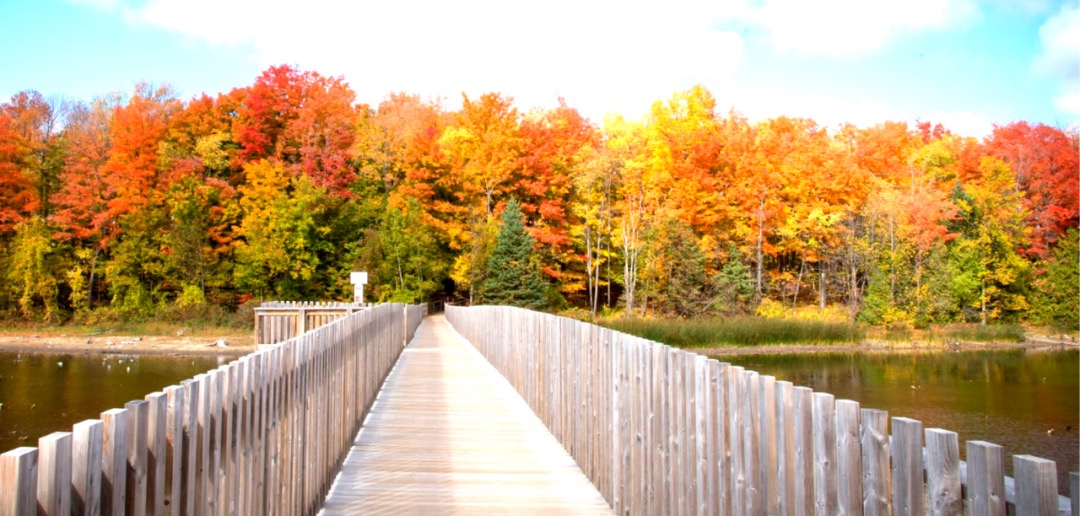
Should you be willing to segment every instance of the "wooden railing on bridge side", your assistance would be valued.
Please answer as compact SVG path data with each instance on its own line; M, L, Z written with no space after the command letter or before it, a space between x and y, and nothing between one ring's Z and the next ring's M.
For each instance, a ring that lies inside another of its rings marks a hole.
M1003 474L1003 447L981 441L966 442L967 464L961 463L957 433L939 429L923 429L920 421L894 416L890 438L888 413L820 393L699 355L575 320L509 307L447 307L447 319L505 376L559 440L618 514L855 514L878 515L970 514L1076 514L1080 475L1070 474L1071 500L1058 495L1055 462L1029 456L1013 456L1015 482Z
M264 303L255 309L255 341L257 345L273 344L287 340L305 332L309 329L319 327L354 313L378 305L359 303L329 302L287 302L276 301ZM425 314L432 311L429 303L426 310L420 310L418 305L410 305L407 311L405 320L406 342L411 340L413 333ZM442 310L440 302L437 309Z
M359 303L329 302L291 302L274 301L263 303L255 309L255 341L257 345L273 344L284 341L340 318L372 306L367 304Z
M268 346L218 368L102 414L101 418L76 423L71 432L58 432L39 439L38 448L21 447L0 455L0 515L47 514L312 514L318 509L385 377L426 311L426 305L387 304L359 310L276 345Z

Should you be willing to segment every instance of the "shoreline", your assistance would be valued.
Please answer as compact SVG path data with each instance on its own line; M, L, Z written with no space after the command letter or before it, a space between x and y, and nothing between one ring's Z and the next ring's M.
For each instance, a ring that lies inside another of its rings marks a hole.
M237 334L212 337L180 336L176 337L119 335L113 334L88 336L84 335L7 333L0 333L0 352L54 354L181 356L216 356L239 357L256 351L252 334ZM892 353L947 352L989 350L1006 350L1051 351L1080 349L1080 343L1071 337L1059 338L1042 335L1030 335L1024 342L994 342L990 343L970 342L947 343L943 342L897 342L869 340L851 344L780 344L745 346L681 347L686 351L713 357L741 355L841 353ZM214 344L221 338L228 342L228 347L219 347Z
M1038 352L1043 351L1056 351L1080 349L1076 342L1040 338L1018 342L993 342L989 343L963 342L948 344L943 342L937 343L868 341L852 344L828 344L822 345L800 344L783 344L748 346L685 347L680 349L712 357L723 356L750 355L839 353L904 353L1019 350Z
M214 356L237 357L248 354L256 350L253 336L249 334L222 335L214 337L177 336L179 337L121 335L113 334L88 336L84 335L48 334L0 333L0 352L50 354L113 355L182 356L197 356L201 357ZM224 347L217 346L216 341L223 339L229 344Z

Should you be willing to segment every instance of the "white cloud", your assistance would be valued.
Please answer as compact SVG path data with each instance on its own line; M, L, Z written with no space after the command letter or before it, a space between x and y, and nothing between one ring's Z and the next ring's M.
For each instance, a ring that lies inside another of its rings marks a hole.
M798 92L742 89L730 96L718 98L718 104L721 110L733 107L753 122L780 116L807 118L813 119L819 126L835 131L845 124L849 123L858 127L869 127L888 121L907 122L912 128L919 122L925 121L934 124L941 124L955 134L980 138L989 135L995 123L1007 123L1008 121L996 120L986 114L969 111L923 111L915 109L900 109L871 96L853 98L826 94L811 94Z
M1055 107L1064 112L1072 115L1075 117L1080 118L1080 91L1074 91L1066 91L1054 98L1053 102Z
M646 112L651 102L699 82L711 86L733 74L742 60L743 42L738 34L709 27L717 15L715 3L702 0L678 0L677 5L651 5L612 1L580 2L573 0L523 3L488 0L407 0L391 2L352 2L336 0L311 0L300 5L286 0L152 0L124 5L121 9L129 23L164 28L210 44L249 47L261 66L286 63L330 75L343 75L363 102L376 103L390 92L403 91L447 99L450 108L459 101L461 91L473 96L496 90L515 97L518 107L551 106L561 96L595 120L614 109L633 116Z
M1008 120L995 120L985 114L968 111L951 111L947 112L935 112L913 120L929 122L933 124L940 124L953 133L962 136L968 136L981 139L990 135L995 124L1002 125L1012 121Z
M1080 80L1080 10L1075 5L1064 4L1056 14L1048 19L1039 29L1039 36L1042 48L1040 54L1036 57L1034 65L1038 71L1055 75L1071 80Z
M128 2L115 9L131 24L162 28L209 44L249 50L259 66L287 63L328 75L343 75L357 93L359 101L377 105L389 92L402 91L445 100L449 109L458 107L462 91L471 96L494 90L513 96L521 110L554 105L560 96L596 122L612 111L634 118L646 113L652 102L670 97L673 91L701 83L713 92L722 111L731 105L754 120L782 115L808 117L829 128L847 122L865 126L888 120L931 119L895 109L875 98L848 98L787 88L771 91L735 80L745 53L742 27L760 28L777 51L808 55L860 57L886 48L898 38L925 31L953 29L975 21L981 15L973 0L820 0L672 0L663 4L606 0L553 0L528 3L493 0L400 0L393 2L355 2L339 0L310 0L301 6L287 0L70 0L95 3Z
M869 126L888 120L900 120L901 115L883 104L871 98L841 98L837 96L786 91L756 90L744 89L734 93L730 98L725 97L719 98L718 103L722 110L730 107L725 103L730 100L733 107L753 122L781 116L813 119L819 126L836 129L847 122L857 126Z
M898 38L926 31L941 31L966 27L979 20L982 15L975 0L766 0L750 3L734 15L737 19L761 28L777 52L811 56L842 57L846 58L867 56L883 50Z
M1054 106L1074 119L1069 123L1076 124L1080 119L1080 10L1075 4L1067 3L1062 5L1061 9L1041 26L1039 32L1041 51L1033 63L1033 68L1038 72L1058 78L1060 94L1054 99Z

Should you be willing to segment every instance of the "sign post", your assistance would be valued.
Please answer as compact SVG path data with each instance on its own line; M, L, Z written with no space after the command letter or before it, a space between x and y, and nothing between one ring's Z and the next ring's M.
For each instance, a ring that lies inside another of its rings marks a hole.
M354 286L354 302L362 305L364 303L363 296L364 286L368 280L367 272L351 272L350 277L350 281Z

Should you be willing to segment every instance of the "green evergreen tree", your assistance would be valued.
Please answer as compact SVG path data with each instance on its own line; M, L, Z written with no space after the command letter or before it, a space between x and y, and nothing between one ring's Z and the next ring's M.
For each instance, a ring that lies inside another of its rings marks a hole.
M534 255L532 238L525 230L519 204L515 199L511 199L502 216L502 222L493 248L487 262L487 270L481 294L481 302L488 304L508 305L536 309L545 307L547 286L542 278L538 260Z
M714 303L714 310L726 316L742 315L750 310L755 291L754 278L749 267L743 260L740 253L734 244L729 244L728 249L729 260L716 272L713 281L717 291L717 296Z
M658 313L683 317L696 317L705 315L712 309L715 301L713 289L704 267L706 259L698 244L698 238L687 224L674 218L667 218L649 232L647 237L649 242L645 257L645 265L641 274L643 281L643 305Z

